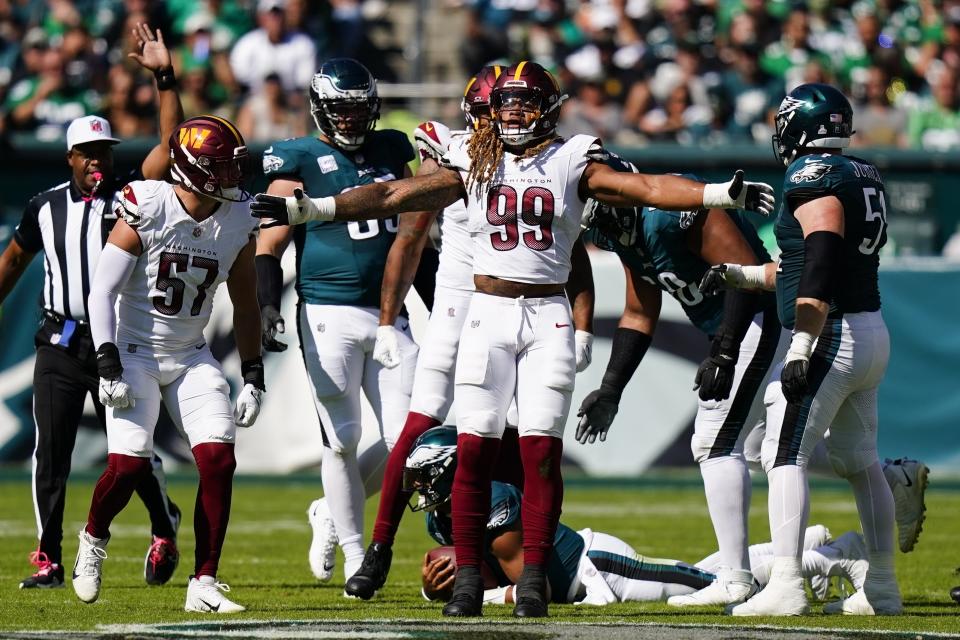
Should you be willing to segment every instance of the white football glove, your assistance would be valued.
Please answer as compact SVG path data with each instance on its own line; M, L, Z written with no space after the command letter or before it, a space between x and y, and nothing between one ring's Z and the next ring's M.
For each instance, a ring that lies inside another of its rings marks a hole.
M378 326L373 354L374 359L388 369L392 369L396 367L400 364L401 357L398 337L399 331L393 326Z
M110 379L102 378L99 379L99 397L100 401L104 406L119 409L133 407L135 403L130 385L124 381L122 377Z
M239 427L247 428L253 425L257 418L260 410L263 392L253 385L248 383L244 385L237 399L234 411L235 424Z
M592 361L592 352L593 334L578 329L575 333L576 367L576 372L581 372L588 368Z
M703 208L743 209L757 212L765 216L771 215L774 209L775 202L774 191L770 185L764 183L744 181L744 170L737 170L731 180L725 183L711 183L704 185L703 198Z

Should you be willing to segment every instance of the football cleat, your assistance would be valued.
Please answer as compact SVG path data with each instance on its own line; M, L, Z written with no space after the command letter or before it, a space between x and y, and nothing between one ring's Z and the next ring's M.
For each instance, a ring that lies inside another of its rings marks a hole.
M179 563L179 553L176 543L176 536L181 520L181 513L178 507L170 502L170 518L175 537L169 538L154 535L144 561L144 577L147 584L157 586L165 584L170 580Z
M390 568L392 560L392 548L388 545L374 542L367 548L360 568L346 582L344 591L346 596L359 598L365 600L370 600L381 587L385 584Z
M525 565L514 591L516 602L513 613L514 617L523 618L542 618L548 616L547 597L547 578L543 566Z
M809 607L804 586L804 582L798 566L784 566L777 558L774 562L770 581L766 587L741 604L727 606L725 613L735 616L797 616L809 613Z
M217 582L213 576L202 576L198 578L191 576L189 580L184 610L191 612L214 613L238 613L246 610L246 608L228 599L223 593L230 593L230 587L226 584Z
M336 551L338 539L334 523L325 498L314 500L307 511L308 519L313 532L312 540L308 554L308 558L311 570L315 577L322 582L327 582L332 578L336 564Z
M951 589L950 594L951 598L960 605L960 585Z
M102 564L107 557L106 547L110 538L100 539L94 538L83 528L79 535L79 548L72 575L72 583L74 591L80 600L86 603L94 603L98 598L101 584Z
M905 553L912 551L920 535L925 516L924 494L928 484L929 468L921 462L906 458L900 458L895 460L886 459L883 466L883 471L894 497L900 550Z
M696 606L724 606L741 603L757 593L759 588L751 572L744 570L735 570L728 567L722 567L718 570L716 580L709 585L693 593L682 595L671 596L667 601L668 605L677 607Z
M59 588L64 586L64 571L62 566L56 563L50 562L45 552L37 550L30 554L30 563L37 567L37 571L29 577L19 583L19 589L42 589Z
M458 568L451 599L443 608L442 612L445 617L482 617L483 591L483 579L478 567L461 567Z
M903 611L902 599L896 581L887 581L880 583L867 582L851 596L825 605L823 611L826 614L860 615L864 616L881 615L900 615Z

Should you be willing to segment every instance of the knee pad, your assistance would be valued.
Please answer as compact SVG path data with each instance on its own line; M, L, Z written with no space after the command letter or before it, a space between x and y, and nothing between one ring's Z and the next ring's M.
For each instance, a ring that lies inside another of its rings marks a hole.
M467 434L477 436L483 438L498 438L502 435L503 425L496 411L472 411L459 416L457 422L457 429L459 434Z
M341 454L356 451L362 436L362 428L359 421L353 421L339 425L330 425L326 424L322 425L327 435L327 444L329 448L337 454ZM392 446L392 442L388 446Z
M868 447L861 449L840 448L835 449L828 446L828 453L831 466L836 474L840 477L845 479L864 470L874 462L878 460L878 453L875 447Z

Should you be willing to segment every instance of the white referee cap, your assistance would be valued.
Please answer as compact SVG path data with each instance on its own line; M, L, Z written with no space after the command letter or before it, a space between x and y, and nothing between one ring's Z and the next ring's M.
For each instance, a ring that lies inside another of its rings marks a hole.
M72 120L67 130L66 138L68 151L81 144L98 141L107 141L115 144L122 141L112 136L112 131L109 122L104 118L97 116L86 116Z

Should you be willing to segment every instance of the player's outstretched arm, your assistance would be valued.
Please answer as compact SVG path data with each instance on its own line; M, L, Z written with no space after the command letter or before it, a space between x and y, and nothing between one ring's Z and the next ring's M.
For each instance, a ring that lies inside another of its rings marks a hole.
M599 388L589 393L582 402L577 414L580 418L575 435L576 440L582 444L593 443L599 438L602 443L617 413L622 392L638 367L651 343L661 309L662 295L658 288L634 275L631 269L624 264L626 280L626 294L625 309L614 336L610 359Z
M35 254L27 251L22 248L15 238L11 238L10 242L0 257L0 306L20 278Z
M772 186L766 184L744 181L743 170L738 170L730 181L725 183L702 183L673 175L653 175L637 173L619 172L607 165L599 162L592 162L587 165L580 182L580 196L584 200L591 196L604 203L616 206L651 206L667 211L687 211L705 208L732 208L752 210L765 215L771 215L775 203Z
M572 315L575 332L575 342L577 361L577 373L585 370L592 362L593 329L592 325L595 305L595 291L590 260L587 250L582 240L578 240L573 247L571 257L571 271L565 288L572 307Z
M403 213L440 210L464 196L465 190L458 173L451 169L439 168L436 172L398 180L364 185L338 195L319 198L311 198L301 190L296 190L292 197L282 198L268 194L257 194L251 209L252 214L262 220L262 227L267 228L280 225L293 225L311 221L357 221L386 218Z
M240 251L231 268L227 281L228 290L234 309L233 318L235 339L240 357L244 386L238 397L234 413L235 423L241 427L250 427L255 422L260 410L262 395L265 391L264 370L261 352L260 315L257 300L257 281L254 263L254 256L256 252L256 242L252 237L246 247Z
M141 171L145 178L162 180L166 178L169 170L169 138L178 124L184 120L184 114L178 91L170 53L164 42L162 34L158 28L154 33L146 23L139 23L133 28L132 33L137 49L127 55L146 69L154 74L158 91L158 108L159 142L151 151L141 166Z

